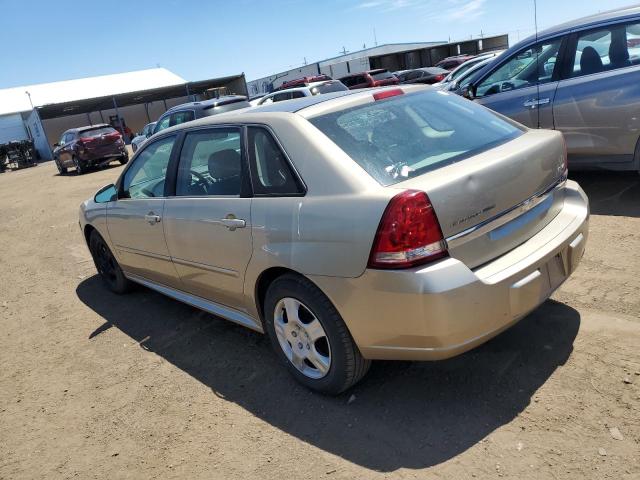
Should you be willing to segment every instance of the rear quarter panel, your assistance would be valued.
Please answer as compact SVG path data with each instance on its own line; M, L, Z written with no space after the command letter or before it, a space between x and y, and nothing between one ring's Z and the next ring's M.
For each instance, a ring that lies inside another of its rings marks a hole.
M307 191L303 197L255 197L252 201L251 219L254 247L254 252L245 276L245 295L252 296L258 276L269 267L286 267L302 274L339 277L358 277L364 272L377 227L390 198L396 191L382 187L348 156L307 121L296 115L290 115L289 119L277 118L269 119L268 123L306 185Z

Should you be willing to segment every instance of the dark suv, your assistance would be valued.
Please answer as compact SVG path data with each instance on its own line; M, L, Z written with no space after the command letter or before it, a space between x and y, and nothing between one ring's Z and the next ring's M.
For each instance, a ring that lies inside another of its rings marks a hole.
M68 168L75 168L77 174L83 174L91 167L106 165L116 159L122 164L126 164L129 158L121 134L108 124L101 124L70 129L63 133L58 143L54 143L54 150L53 154L54 160L60 174L65 174Z
M172 126L178 125L193 120L251 106L247 100L247 96L237 95L227 95L219 98L201 101L182 104L171 108L164 113L158 120L153 130L153 134Z
M346 76L339 79L342 83L350 89L355 89L377 87L389 85L395 85L399 83L399 79L386 69L378 69L376 70L371 70Z

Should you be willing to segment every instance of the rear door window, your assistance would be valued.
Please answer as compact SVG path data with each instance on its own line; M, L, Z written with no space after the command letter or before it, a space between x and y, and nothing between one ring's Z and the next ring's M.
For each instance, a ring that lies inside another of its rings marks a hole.
M249 157L253 190L256 195L278 196L283 195L296 195L302 193L303 191L284 153L270 133L266 129L258 127L248 127Z
M520 129L486 109L452 94L432 90L395 96L383 101L370 103L311 118L309 120L382 185L390 185L461 160L508 141L522 134Z
M571 52L573 60L572 77L594 74L640 64L640 22L630 24L618 24L578 33L575 44L575 49Z

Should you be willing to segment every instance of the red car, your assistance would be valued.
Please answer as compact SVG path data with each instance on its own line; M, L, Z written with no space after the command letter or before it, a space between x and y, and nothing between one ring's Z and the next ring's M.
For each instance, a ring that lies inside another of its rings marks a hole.
M54 144L54 150L53 154L54 160L60 174L65 174L68 168L75 168L77 174L84 174L89 167L105 165L116 159L122 164L127 163L129 159L122 136L119 132L109 125L102 124L71 129L64 132L58 143Z
M400 82L398 78L386 69L376 69L349 75L339 79L342 83L350 89L368 88L391 85L396 85Z
M331 80L333 79L330 76L323 74L319 75L313 76L307 76L285 82L279 87L274 90L275 91L293 88L306 86L310 83Z
M459 56L448 57L440 61L435 66L446 70L451 71L461 65L461 64L474 57L475 56L469 55L457 55Z

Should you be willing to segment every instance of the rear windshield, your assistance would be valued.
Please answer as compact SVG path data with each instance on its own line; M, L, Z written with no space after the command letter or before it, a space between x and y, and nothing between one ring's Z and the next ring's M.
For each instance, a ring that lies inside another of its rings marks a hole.
M79 134L80 138L88 138L115 133L116 131L113 127L99 127L98 128L90 129L82 131Z
M522 130L502 119L487 109L453 94L431 90L401 95L311 118L308 120L325 134L382 185L390 185L464 159L520 136Z
M337 82L333 82L320 85L311 88L311 93L314 95L329 93L333 92L344 91L349 90L346 86L340 82L336 81Z
M383 72L381 72L373 74L371 74L371 77L375 80L381 80L388 79L393 77L393 74L387 71Z

